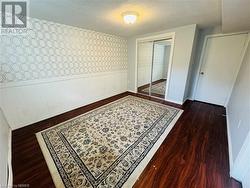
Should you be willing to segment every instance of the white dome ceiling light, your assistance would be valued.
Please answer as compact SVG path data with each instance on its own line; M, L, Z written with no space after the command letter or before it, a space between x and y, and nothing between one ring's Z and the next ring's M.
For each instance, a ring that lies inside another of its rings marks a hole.
M130 11L128 11L123 13L122 12L123 19L126 24L134 24L136 21L138 17L138 13Z

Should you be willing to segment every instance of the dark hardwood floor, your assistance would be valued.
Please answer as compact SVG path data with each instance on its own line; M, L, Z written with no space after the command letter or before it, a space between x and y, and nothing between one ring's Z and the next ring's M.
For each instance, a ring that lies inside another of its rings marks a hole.
M177 105L147 96L143 96L139 94L131 94L134 95L177 107L183 108L184 112L161 146L156 153L141 175L139 179L134 186L143 188L147 187L154 188L160 187L165 188L240 188L241 184L229 177L229 165L226 128L226 121L224 116L225 108L198 102L187 101L183 106ZM33 188L44 187L48 188L54 186L52 179L35 136L35 133L93 109L127 95L132 93L127 92L104 100L85 106L63 114L34 124L17 130L13 131L12 155L12 159L14 178L14 185L23 184L27 184Z

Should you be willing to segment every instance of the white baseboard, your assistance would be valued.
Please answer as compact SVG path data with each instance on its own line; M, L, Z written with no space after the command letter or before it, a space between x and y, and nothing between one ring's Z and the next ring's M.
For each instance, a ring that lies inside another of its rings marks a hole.
M131 90L127 90L127 91L132 93L136 93L136 92Z
M167 102L176 103L176 104L183 105L184 103L184 102L173 100L166 99Z

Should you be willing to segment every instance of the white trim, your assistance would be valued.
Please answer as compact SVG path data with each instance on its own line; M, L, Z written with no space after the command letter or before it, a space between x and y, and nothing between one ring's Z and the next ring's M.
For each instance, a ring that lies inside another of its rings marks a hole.
M226 33L214 34L206 35L205 38L210 38L221 37L230 36L244 34L248 34L248 31L243 31L245 32L240 32L230 33Z
M161 40L167 38L172 38L175 34L175 32L167 32L167 33L152 35L146 37L136 38L136 43L139 42L148 42L156 40Z
M248 32L238 32L236 33L219 34L205 35L207 36L205 36L203 45L200 58L198 68L196 72L196 76L197 75L195 80L194 93L193 97L195 101L197 98L197 94L198 86L200 78L200 74L199 74L201 70L202 66L204 63L204 56L207 44L208 39L211 38L223 37L228 36L244 34L248 34ZM231 84L232 86L233 87L234 82ZM224 105L225 107L227 103L225 103ZM235 79L237 75L236 76L234 75ZM238 73L237 70L236 72Z
M175 41L175 32L170 32L162 34L147 36L149 37L136 38L136 50L135 55L136 59L135 64L136 64L135 69L135 78L134 83L135 89L134 87L134 92L137 93L138 83L138 43L141 42L148 42L156 40L162 40L160 39L170 38L172 39L172 43L170 53L168 69L168 72L166 85L165 100L167 100L169 85L171 77L172 66L173 60L174 51Z
M149 91L149 95L151 96L152 89L153 75L154 64L155 50L155 42L153 42L152 51L151 65L150 70L151 68L150 72L150 76ZM138 60L138 57L137 58Z
M134 93L137 93L138 91L138 86L137 88L138 82L138 64L137 66L138 58L138 42L136 38L135 44L136 42L135 47L135 70L134 75L135 73L134 88Z
M172 44L170 50L170 54L168 68L167 78L166 87L165 96L165 100L168 100L169 87L171 78L172 67L173 61L174 50L175 44L175 32L172 36Z
M127 92L136 93L135 91L131 90L127 90Z
M230 123L228 113L228 107L226 107L226 119L227 131L228 147L229 163L230 166L228 167L230 167L229 170L230 177L232 177L231 170L232 172L233 162L232 147L231 137L230 128Z
M22 81L16 82L1 83L0 85L0 89L5 88L17 87L24 86L34 85L45 84L49 83L65 81L70 80L86 78L96 77L108 75L113 74L127 73L128 71L127 69L125 70L112 71L106 72L93 73L85 74L75 75L69 76L65 76L49 78L33 80Z
M185 104L181 101L171 100L166 100L166 102L176 103L177 104L182 105Z

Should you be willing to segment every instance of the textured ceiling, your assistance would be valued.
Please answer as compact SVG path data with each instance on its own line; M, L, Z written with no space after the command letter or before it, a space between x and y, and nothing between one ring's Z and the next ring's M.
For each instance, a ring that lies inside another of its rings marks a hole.
M223 0L222 15L222 28L223 32L230 32L245 31L250 30L250 0Z
M197 24L201 27L208 27L221 24L221 4L219 0L139 0L135 1L129 0L30 0L30 16L35 18L42 19L69 25L122 36L130 36L152 32L190 24ZM124 24L121 15L121 13L126 11L137 11L139 14L139 18L137 23L133 25L128 25Z

